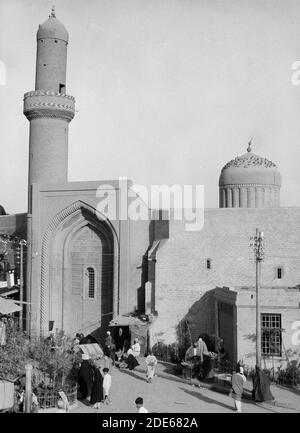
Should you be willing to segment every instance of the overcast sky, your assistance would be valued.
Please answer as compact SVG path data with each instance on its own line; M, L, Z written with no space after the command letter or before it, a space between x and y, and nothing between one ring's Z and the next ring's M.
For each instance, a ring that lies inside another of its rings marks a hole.
M277 163L282 176L281 206L300 206L300 87L291 84L292 64L300 58L300 2L295 0L91 0L55 0L56 15L69 31L67 92L76 98L76 115L69 128L69 181L111 179L125 176L140 184L205 184L205 207L218 207L218 180L221 169L226 162L246 151L248 139L254 137L252 151ZM47 20L53 1L37 0L0 0L0 60L6 67L6 84L0 86L0 144L1 148L0 201L8 213L25 212L27 208L28 144L29 124L23 113L23 93L34 89L35 75L36 33L39 24Z

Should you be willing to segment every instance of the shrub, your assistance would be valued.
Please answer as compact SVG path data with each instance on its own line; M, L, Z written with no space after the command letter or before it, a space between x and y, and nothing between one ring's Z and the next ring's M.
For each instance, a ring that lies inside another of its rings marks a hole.
M65 385L65 381L74 383L76 375L74 374L73 367L75 359L75 355L72 350L72 341L62 334L58 334L55 339L55 347L50 339L42 338L31 339L18 329L16 325L12 323L7 323L7 337L5 346L0 347L0 376L7 379L14 380L25 373L25 365L30 362L33 366L33 386L36 387L41 383L59 388Z

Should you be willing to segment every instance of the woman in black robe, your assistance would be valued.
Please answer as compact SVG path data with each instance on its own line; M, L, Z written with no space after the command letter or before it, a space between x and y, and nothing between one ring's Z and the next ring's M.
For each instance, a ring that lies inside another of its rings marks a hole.
M139 365L139 364L136 358L130 353L127 358L126 363L127 361L127 365L129 370L133 370L135 367Z
M91 365L90 366L89 356L84 354L82 356L82 362L79 370L78 377L79 390L81 394L83 399L89 399L91 395L92 390L93 378L93 369Z
M100 408L100 404L103 400L103 377L99 368L95 365L93 365L92 369L93 367L94 378L92 390L90 403L94 405L93 408L98 409Z
M256 371L253 377L253 382L252 399L258 402L269 401L274 400L274 398L270 390L270 380L268 376L262 371L261 370L259 366L255 366Z

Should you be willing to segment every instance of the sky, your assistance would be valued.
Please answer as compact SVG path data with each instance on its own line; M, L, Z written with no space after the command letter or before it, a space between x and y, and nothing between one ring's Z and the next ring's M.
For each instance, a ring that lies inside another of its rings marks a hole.
M144 0L0 0L0 146L1 150L0 201L8 213L27 212L27 190L29 123L23 114L23 93L34 89L35 77L36 33L39 25L48 19L53 2L56 7L56 16L69 31L67 78L67 93L76 98L76 114L69 126L69 181L112 179L124 176L148 187L154 184L205 185L205 207L218 207L218 181L221 169L228 161L246 152L248 140L253 136L253 152L276 163L282 175L281 206L300 206L299 186L300 182L300 87L292 83L292 65L300 59L300 2L295 0Z

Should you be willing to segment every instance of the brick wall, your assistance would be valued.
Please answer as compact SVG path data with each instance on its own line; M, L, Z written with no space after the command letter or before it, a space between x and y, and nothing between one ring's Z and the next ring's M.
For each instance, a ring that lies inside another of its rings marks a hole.
M190 310L195 311L193 327L199 332L214 331L214 314L213 307L208 307L205 294L218 286L238 287L242 286L249 287L255 287L255 265L253 251L249 245L251 236L255 236L256 226L265 233L265 259L262 266L262 284L272 288L269 295L266 299L266 306L271 305L275 308L279 308L276 288L294 286L300 283L300 251L299 247L300 233L300 208L279 208L275 209L209 209L205 211L204 227L201 231L191 232L185 231L184 221L170 221L170 239L166 241L157 253L156 274L156 308L159 316L153 326L154 336L168 343L175 341L177 324L188 315ZM283 266L284 271L282 280L276 279L276 266ZM298 307L297 300L291 296L290 301L290 307ZM245 326L252 322L252 317L245 316ZM211 269L206 268L206 259L211 259ZM295 309L295 315L300 321L300 309ZM289 298L288 291L285 296Z

